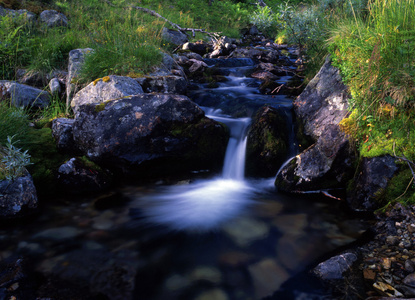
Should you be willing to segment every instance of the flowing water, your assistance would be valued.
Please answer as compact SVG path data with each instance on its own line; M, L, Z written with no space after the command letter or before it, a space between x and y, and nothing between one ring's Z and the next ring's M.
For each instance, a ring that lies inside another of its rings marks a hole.
M243 75L254 66L250 59L234 60L235 66L224 66L223 71L227 80L214 89L202 84L190 95L205 111L208 116L227 125L231 134L222 173L210 179L191 178L170 186L159 183L147 186L123 186L107 195L96 198L62 198L44 207L41 215L27 225L16 226L11 229L0 228L0 257L7 258L15 254L27 256L33 261L33 271L53 281L57 279L72 282L80 288L90 289L96 294L105 294L110 299L124 299L132 293L132 299L186 299L209 300L236 299L260 299L273 293L287 280L305 269L307 265L328 252L353 241L362 230L361 221L348 218L335 200L299 198L278 194L273 186L273 179L246 179L244 175L246 136L253 112L264 104L276 107L287 117L288 125L280 130L292 130L292 100L286 96L261 95L257 90L260 82ZM116 268L123 271L122 278L131 285L117 285ZM291 156L296 154L295 139L291 136Z

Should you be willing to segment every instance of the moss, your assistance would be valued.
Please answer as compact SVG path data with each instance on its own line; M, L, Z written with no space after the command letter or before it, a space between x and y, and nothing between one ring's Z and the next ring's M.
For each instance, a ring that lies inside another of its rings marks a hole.
M410 169L403 165L400 172L397 173L391 180L384 194L384 201L390 203L398 201L408 204L415 204L415 185L413 181L411 182L413 178Z
M100 173L103 172L103 169L98 165L90 160L85 156L81 156L83 157L78 157L78 158L82 163L84 166L92 170L94 170L100 172Z
M102 81L104 82L108 82L112 79L108 76L106 76L102 78Z
M104 110L108 102L109 101L105 101L101 103L96 105L95 108L95 112L98 113Z

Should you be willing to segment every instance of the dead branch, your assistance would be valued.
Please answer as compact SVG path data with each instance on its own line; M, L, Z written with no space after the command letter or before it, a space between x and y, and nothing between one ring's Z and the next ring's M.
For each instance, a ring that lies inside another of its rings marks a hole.
M292 191L292 193L299 194L320 194L320 193L327 197L340 201L342 201L342 199L334 196L329 193L328 190L324 190L306 191L302 191L294 190L296 191Z
M161 19L168 23L174 28L184 33L187 32L192 32L192 36L195 37L195 33L198 32L206 34L215 39L216 39L220 36L221 32L209 32L203 29L191 28L182 28L177 24L172 22L166 18L154 11L149 9L137 6L131 5L131 8L137 9L156 17ZM106 1L108 0L103 0Z

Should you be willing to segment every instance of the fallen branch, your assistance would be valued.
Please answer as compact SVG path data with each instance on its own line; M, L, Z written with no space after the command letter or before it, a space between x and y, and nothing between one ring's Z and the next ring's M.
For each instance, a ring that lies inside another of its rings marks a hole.
M195 37L195 32L198 32L203 33L208 35L216 40L220 37L221 32L209 32L203 29L189 28L182 28L177 24L172 22L166 18L154 11L149 9L137 6L131 5L131 8L137 9L156 17L161 19L168 23L174 28L184 33L189 31L192 32L192 36ZM106 1L108 0L103 0Z
M297 191L292 191L292 193L301 194L318 194L320 193L327 197L340 201L342 201L342 199L334 196L330 194L327 190L323 190L309 191L301 191L295 190Z

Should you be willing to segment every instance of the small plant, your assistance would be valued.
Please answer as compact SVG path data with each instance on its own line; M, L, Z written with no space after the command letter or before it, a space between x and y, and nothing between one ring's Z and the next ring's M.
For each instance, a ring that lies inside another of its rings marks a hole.
M14 136L8 136L6 146L3 150L3 156L1 160L0 169L0 176L6 179L12 181L19 177L23 175L25 171L25 167L31 164L30 161L30 156L27 150L23 152L21 148L18 148L14 145L19 141L13 141Z
M278 15L273 13L269 7L268 6L262 7L259 4L256 9L249 19L250 23L251 23L259 28L258 29L262 31L267 32L273 29L276 30L278 26Z

